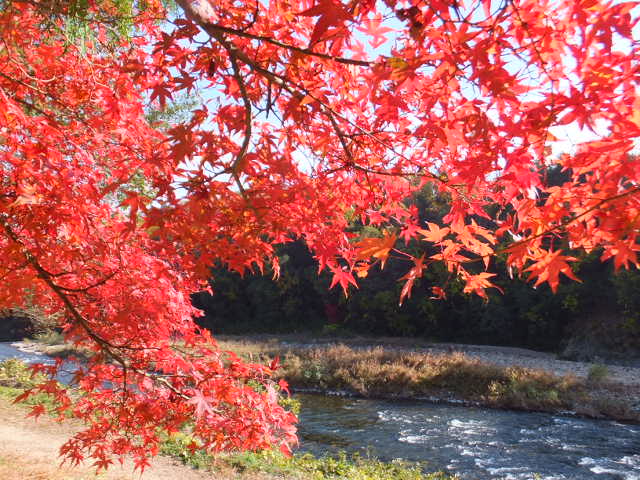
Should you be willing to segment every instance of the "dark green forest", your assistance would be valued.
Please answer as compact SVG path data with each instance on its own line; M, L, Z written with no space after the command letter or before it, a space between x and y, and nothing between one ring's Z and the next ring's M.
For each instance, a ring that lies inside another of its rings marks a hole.
M280 247L281 275L278 281L272 280L272 271L242 276L219 267L212 270L213 295L201 293L194 296L193 303L206 314L197 321L215 334L306 333L317 335L335 335L404 336L436 341L518 346L563 353L566 358L589 359L606 356L637 356L640 352L640 273L636 270L614 272L611 262L601 262L597 251L581 256L574 269L581 283L564 278L556 294L545 285L535 289L523 278L510 278L499 255L489 269L498 275L495 283L504 291L490 290L488 302L477 296L463 293L461 283L440 265L433 264L422 278L416 282L411 297L399 305L400 293L403 283L398 280L408 271L408 263L400 258L391 258L382 272L378 267L371 270L366 278L359 279L359 289L352 289L347 299L339 288L329 289L331 276L325 272L318 275L318 266L302 242L296 241ZM441 219L448 210L447 200L427 188L410 200L418 209L421 222ZM415 254L433 254L425 244L397 242L396 248ZM353 223L353 231L363 237L379 236L383 233L374 227ZM432 300L431 286L445 286L447 299Z

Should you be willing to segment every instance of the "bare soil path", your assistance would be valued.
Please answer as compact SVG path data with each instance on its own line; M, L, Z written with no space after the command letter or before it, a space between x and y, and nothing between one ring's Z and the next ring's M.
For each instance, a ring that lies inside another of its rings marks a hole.
M96 473L89 463L75 467L61 466L57 449L80 427L72 422L58 423L49 418L41 417L36 421L31 418L25 418L26 409L10 404L6 399L0 399L0 479L5 480L206 480L267 480L271 477L260 474L241 475L232 471L218 471L212 472L200 471L187 467L168 457L159 456L152 460L152 466L142 474L133 471L133 463L127 460L122 467L118 464L112 467L108 472Z

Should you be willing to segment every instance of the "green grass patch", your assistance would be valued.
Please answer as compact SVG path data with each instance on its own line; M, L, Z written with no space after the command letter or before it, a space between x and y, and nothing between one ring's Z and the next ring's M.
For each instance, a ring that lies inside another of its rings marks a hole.
M589 370L587 378L589 382L598 384L606 380L609 375L609 370L607 366L603 364L596 363L591 366Z
M252 472L256 471L265 472L273 475L314 480L437 480L452 480L456 478L442 472L432 473L424 473L422 465L398 460L386 462L357 455L349 456L343 453L336 456L330 456L317 458L309 454L295 455L289 458L277 452L268 451L259 453L246 452L225 457L223 461L239 472Z
M40 375L33 376L32 371L28 365L17 359L7 359L0 362L0 386L8 387L16 389L26 389L31 388L41 382L44 377Z
M42 374L33 375L29 366L23 362L17 359L7 359L0 362L0 398L13 401L26 390L34 387L42 382L45 378ZM29 406L38 405L43 405L47 412L53 412L58 405L53 396L46 393L37 393L32 395L22 403Z
M189 447L193 441L192 437L184 433L175 433L163 440L160 446L160 453L169 456L179 459L183 463L193 468L202 469L209 468L213 465L214 457L202 450L194 450Z
M217 470L215 469L231 470L240 475L246 475L251 478L249 474L259 472L279 478L314 480L452 480L456 478L442 472L424 473L422 464L397 460L386 462L357 455L350 456L344 453L317 458L310 454L297 454L291 457L287 457L277 451L246 452L212 455L199 450L189 449L192 439L188 435L180 433L167 438L161 445L161 453L180 459L183 463L194 468Z

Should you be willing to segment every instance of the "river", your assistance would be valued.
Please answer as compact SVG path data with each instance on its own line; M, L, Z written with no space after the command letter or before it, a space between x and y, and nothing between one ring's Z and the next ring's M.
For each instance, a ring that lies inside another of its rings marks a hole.
M640 426L600 420L592 420L540 413L517 412L409 401L384 401L317 395L298 395L302 402L299 428L300 450L320 455L343 450L368 454L384 460L399 458L427 463L426 471L442 470L458 474L462 480L531 480L536 478L547 480L640 480ZM6 343L0 343L0 359L15 356L29 362L49 360L46 356L21 352Z
M464 480L531 480L538 474L540 479L569 480L595 479L600 480L640 480L640 426L608 421L582 419L539 413L518 412L410 401L383 401L311 395L300 395L303 406L300 421L301 449L316 454L340 450L367 452L386 461L396 458L428 462L427 470L443 470L457 474Z
M19 350L13 346L9 343L4 342L0 342L0 361L9 358L17 358L27 363L46 363L50 364L54 361L49 357L39 353L29 353Z

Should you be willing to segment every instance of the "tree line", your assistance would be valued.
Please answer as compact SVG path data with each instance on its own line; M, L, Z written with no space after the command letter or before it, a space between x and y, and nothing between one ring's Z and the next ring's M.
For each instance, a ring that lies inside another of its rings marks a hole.
M411 297L398 302L403 284L400 279L406 272L406 261L399 255L391 256L384 268L371 269L345 297L339 288L329 289L331 275L325 271L318 275L318 264L301 240L280 246L278 252L281 268L279 279L274 280L272 269L243 275L218 266L212 270L213 295L203 292L193 295L194 305L203 310L204 316L197 321L215 334L284 333L301 332L321 334L419 337L436 341L495 344L565 352L570 357L610 354L634 354L640 345L640 275L636 269L615 271L612 262L600 262L601 250L581 254L574 270L581 282L563 279L555 295L546 284L534 288L525 275L511 278L502 255L494 259L490 269L498 275L494 283L499 289L488 290L486 300L463 292L464 283L450 273L440 264L433 264L415 284ZM447 199L426 188L411 200L418 209L421 221L440 221L448 210ZM417 255L434 253L414 239L406 245L399 239L395 248ZM362 237L383 235L376 227L355 222L351 230ZM431 287L445 285L446 298L434 300ZM557 171L547 176L561 176Z

